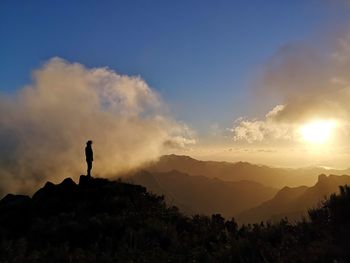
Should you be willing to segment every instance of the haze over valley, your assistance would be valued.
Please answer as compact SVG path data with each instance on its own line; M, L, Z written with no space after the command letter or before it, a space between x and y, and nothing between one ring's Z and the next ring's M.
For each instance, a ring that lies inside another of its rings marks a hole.
M126 181L145 186L151 192L165 196L166 201L177 206L188 215L201 214L209 215L219 213L227 218L234 217L240 223L258 223L262 221L274 221L287 217L291 220L298 220L307 215L307 210L316 207L326 198L339 191L339 186L350 184L350 176L346 174L349 170L333 170L317 167L293 169L281 168L274 168L241 162L237 163L206 161L199 161L188 156L164 155L159 160L150 163L138 171L123 177Z

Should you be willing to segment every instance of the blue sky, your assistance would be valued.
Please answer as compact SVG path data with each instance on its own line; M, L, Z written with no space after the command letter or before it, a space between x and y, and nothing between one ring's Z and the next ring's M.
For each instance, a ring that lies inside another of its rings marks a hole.
M217 123L223 127L229 127L233 120L242 115L260 115L259 111L251 105L251 83L260 67L282 46L289 43L308 41L341 29L350 23L350 9L339 1L314 0L222 1L46 1L23 1L5 0L0 2L0 92L10 93L29 83L31 71L39 67L51 57L58 56L72 62L78 62L90 67L106 66L120 73L131 75L140 75L153 88L157 90L168 104L173 115L178 119L187 123L200 133L205 133L213 123ZM263 104L265 112L275 104L267 100Z

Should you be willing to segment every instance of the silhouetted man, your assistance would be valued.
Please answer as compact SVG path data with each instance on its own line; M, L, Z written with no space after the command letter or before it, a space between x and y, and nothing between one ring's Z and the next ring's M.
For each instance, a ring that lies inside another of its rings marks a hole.
M91 177L91 173L93 158L93 151L91 145L92 145L92 141L90 140L88 141L87 141L85 149L86 160L87 164L87 176L90 177Z

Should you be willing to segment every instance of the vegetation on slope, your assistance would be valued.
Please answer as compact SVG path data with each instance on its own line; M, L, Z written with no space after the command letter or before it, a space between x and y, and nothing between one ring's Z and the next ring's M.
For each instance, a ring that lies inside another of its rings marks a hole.
M350 188L346 186L341 188L340 194L333 195L318 208L310 211L310 221L305 220L291 225L286 219L274 224L263 223L238 227L234 219L226 221L220 215L216 214L210 217L197 215L190 217L182 215L176 207L167 207L163 197L148 193L144 187L102 179L82 180L78 185L68 178L58 185L48 183L31 197L7 194L0 202L0 262L212 262L335 262L347 262L350 258L350 246L348 240L350 228Z

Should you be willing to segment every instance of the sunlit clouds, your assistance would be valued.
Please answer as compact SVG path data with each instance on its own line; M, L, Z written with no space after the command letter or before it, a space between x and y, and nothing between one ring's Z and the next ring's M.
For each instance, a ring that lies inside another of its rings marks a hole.
M85 171L84 164L84 146L86 141L90 139L94 141L95 161L93 173L103 176L115 175L119 172L136 167L145 161L153 159L162 154L164 150L171 148L183 148L195 142L193 134L186 124L175 121L167 112L165 105L160 96L139 77L121 75L107 68L94 68L90 69L78 63L71 63L59 58L53 58L42 67L34 72L32 84L21 89L14 95L0 97L0 169L1 186L8 190L24 191L45 180L57 181L68 176L78 176Z
M274 107L263 119L239 118L234 124L232 129L234 141L258 142L273 143L277 141L291 145L295 145L300 143L319 144L329 143L331 138L335 145L344 146L349 144L350 90L350 51L349 47L350 39L347 34L336 39L332 47L321 51L316 48L296 46L290 45L281 49L266 66L260 85L267 94L279 94L283 103Z
M320 165L345 168L349 166L350 154L350 45L350 34L344 34L333 39L328 39L328 45L321 47L318 43L306 44L289 44L284 46L272 56L270 60L263 66L255 87L258 101L268 101L271 96L276 100L280 101L279 105L272 106L270 110L266 112L264 117L241 117L235 120L233 124L229 129L231 133L232 142L229 147L218 147L215 155L221 158L238 160L240 155L244 160L267 164L282 165L289 166Z

